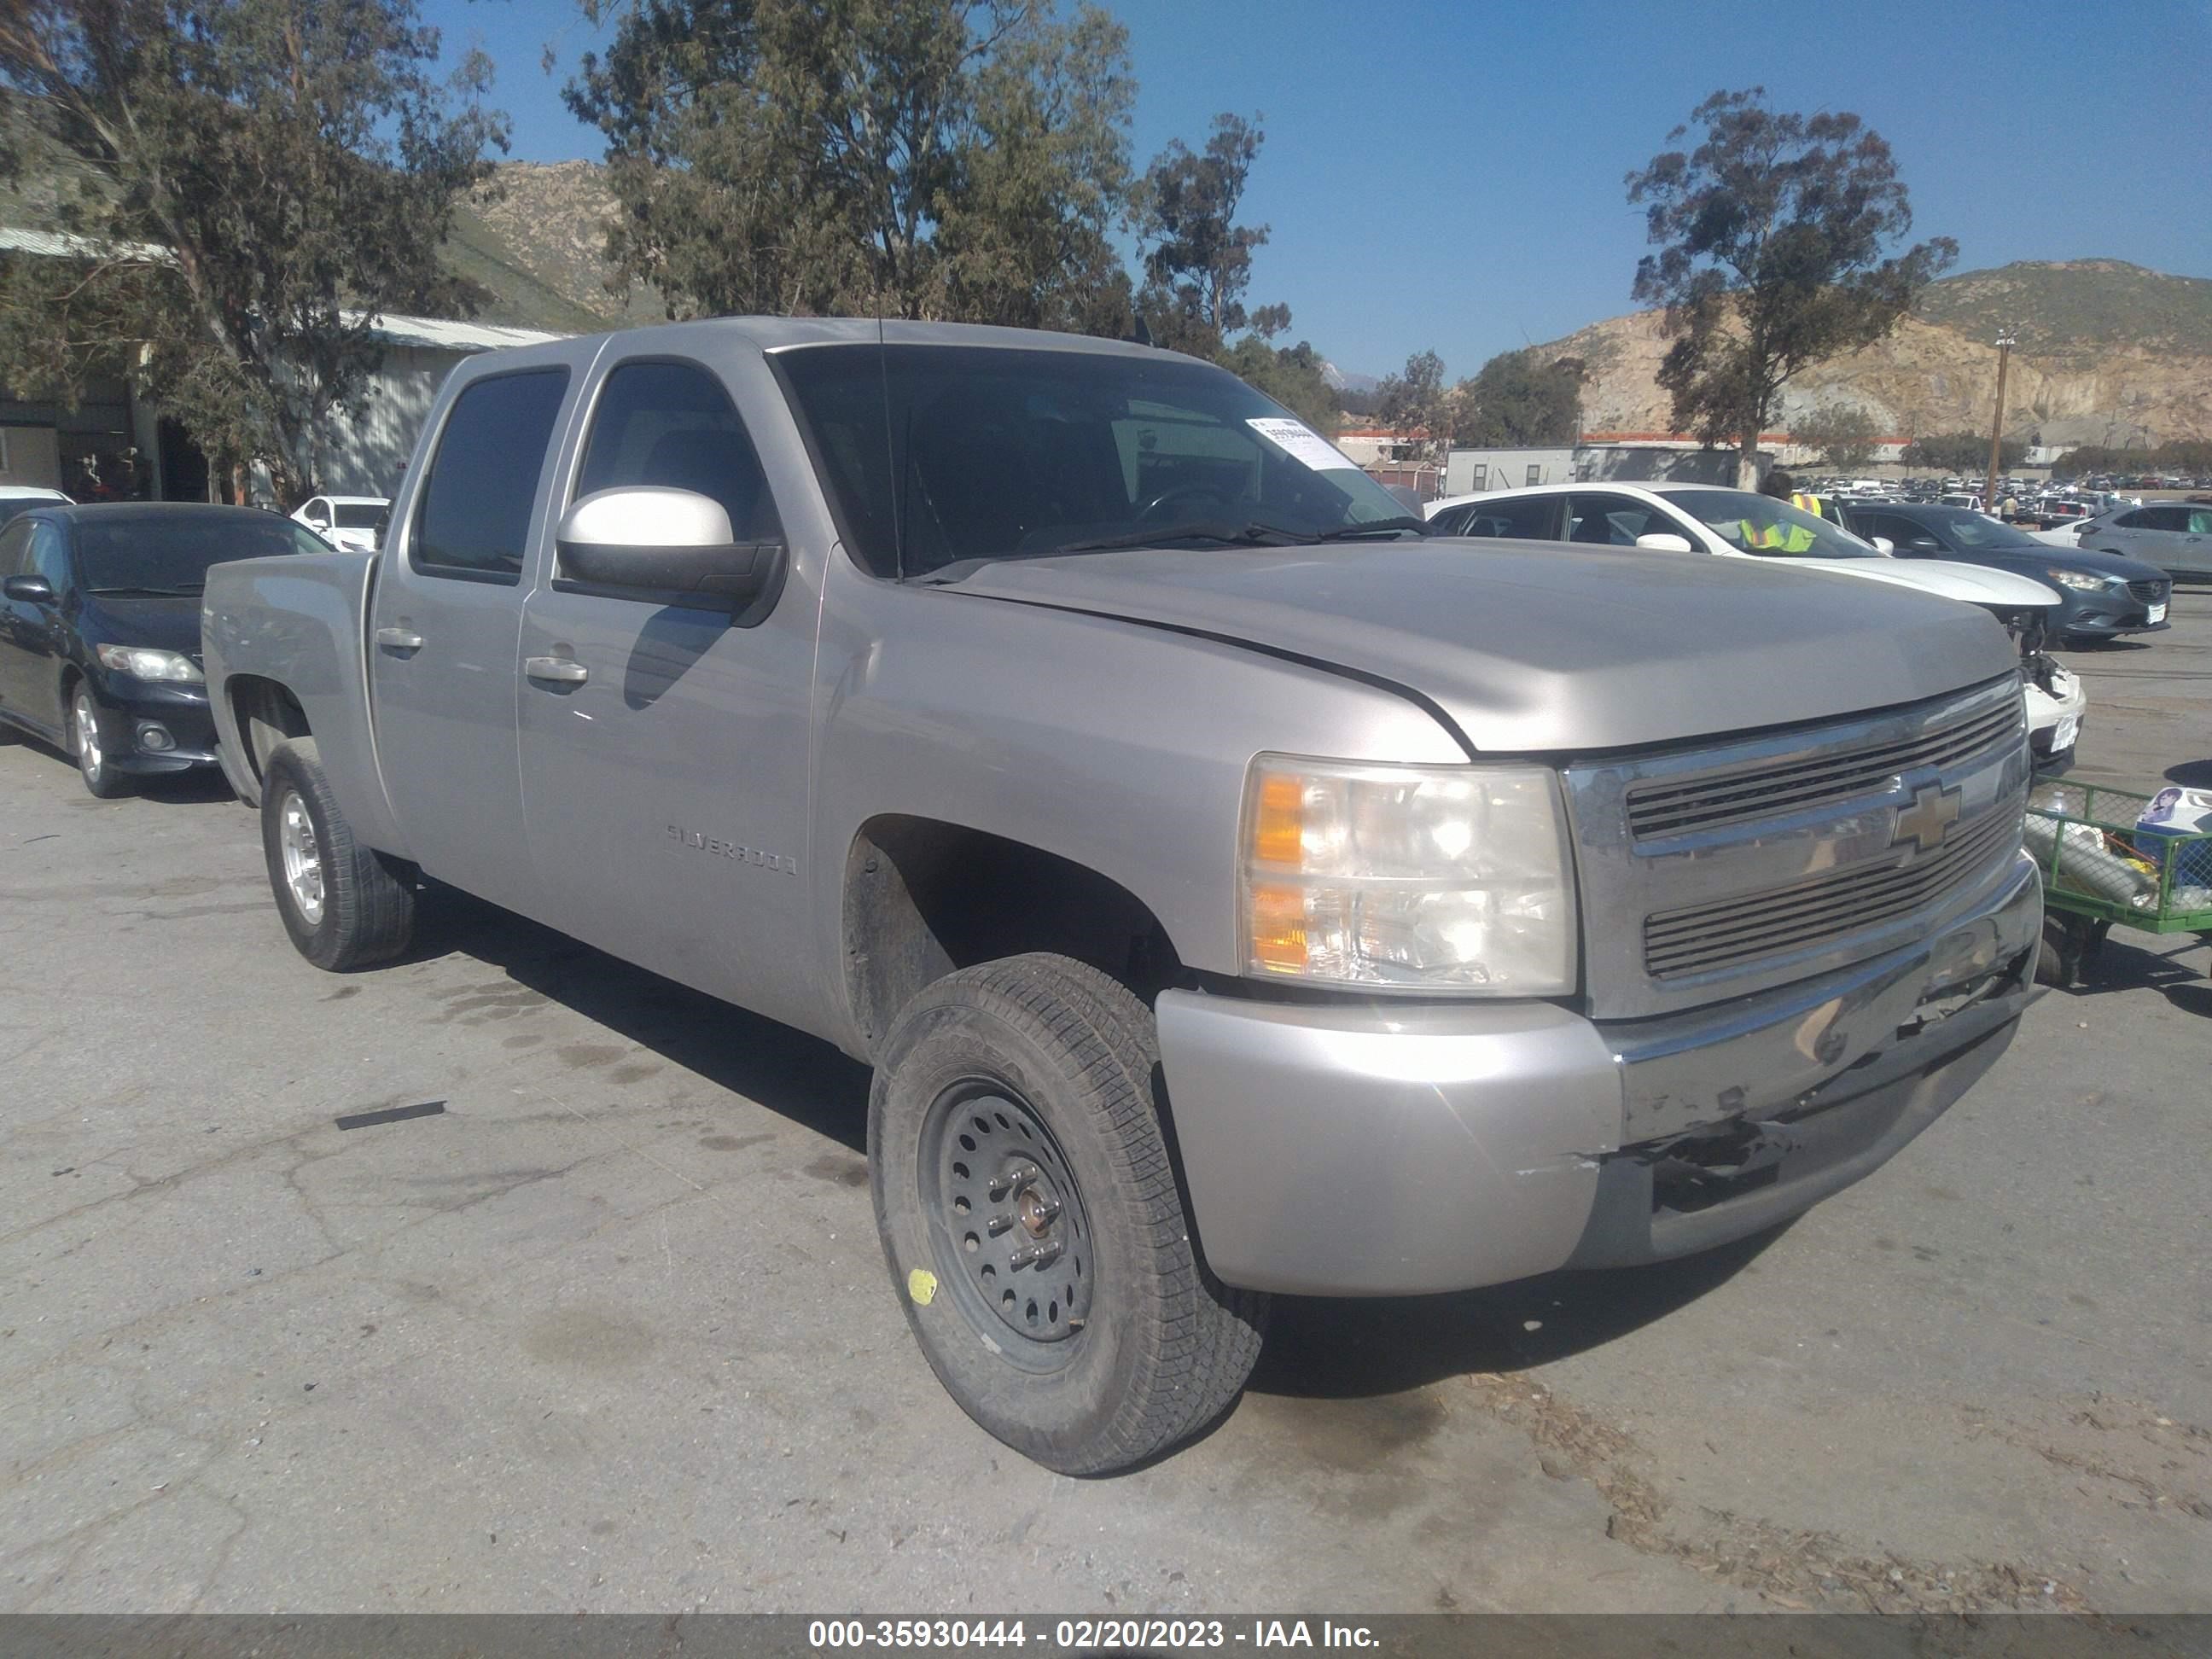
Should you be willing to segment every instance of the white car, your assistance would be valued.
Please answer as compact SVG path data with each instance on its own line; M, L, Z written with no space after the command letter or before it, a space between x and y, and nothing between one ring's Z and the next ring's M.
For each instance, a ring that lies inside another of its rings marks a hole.
M374 552L377 550L380 529L391 505L386 498L325 494L311 499L289 516L310 528L339 550Z
M1433 533L1646 548L1656 552L1763 558L1815 572L1884 582L1982 606L1996 617L2020 643L2029 720L2039 763L2057 770L2069 763L2087 702L2080 679L2041 650L2046 620L2062 604L2055 589L2017 573L1951 561L1892 558L1887 543L1863 541L1835 524L1771 497L1729 488L1676 483L1607 483L1540 486L1441 499L1425 509Z
M40 506L74 504L73 499L60 490L44 487L14 484L0 484L0 524L32 507Z

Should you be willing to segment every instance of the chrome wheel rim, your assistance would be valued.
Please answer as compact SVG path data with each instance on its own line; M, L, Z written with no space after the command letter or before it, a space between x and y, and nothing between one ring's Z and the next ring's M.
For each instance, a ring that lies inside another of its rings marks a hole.
M88 696L80 690L74 705L74 718L80 766L88 780L100 781L104 765L104 757L100 744L96 711Z
M296 910L310 926L319 924L325 904L325 886L319 843L312 820L299 794L288 791L279 806L279 848L285 882Z

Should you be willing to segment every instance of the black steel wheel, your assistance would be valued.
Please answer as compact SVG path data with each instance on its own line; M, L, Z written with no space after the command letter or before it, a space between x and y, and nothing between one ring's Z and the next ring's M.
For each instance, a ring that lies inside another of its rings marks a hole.
M1267 1299L1222 1285L1204 1267L1172 1164L1154 1085L1159 1057L1150 1010L1113 979L1063 957L1032 953L963 969L931 984L902 1011L888 1033L872 1092L868 1139L878 1221L893 1280L925 1357L956 1401L986 1431L1044 1466L1074 1475L1110 1473L1145 1462L1208 1426L1234 1402L1257 1358Z
M954 1268L944 1285L963 1301L972 1323L985 1330L997 1319L1009 1362L1024 1369L1050 1371L1069 1363L1073 1340L1086 1325L1097 1269L1079 1182L1054 1135L1036 1112L1002 1083L979 1077L946 1088L924 1120L917 1170L939 1259Z

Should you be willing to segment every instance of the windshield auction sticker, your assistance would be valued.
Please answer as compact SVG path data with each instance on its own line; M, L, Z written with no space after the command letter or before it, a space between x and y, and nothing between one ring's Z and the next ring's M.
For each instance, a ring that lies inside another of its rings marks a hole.
M1258 434L1313 471L1358 470L1353 462L1303 422L1288 417L1250 417L1246 422Z

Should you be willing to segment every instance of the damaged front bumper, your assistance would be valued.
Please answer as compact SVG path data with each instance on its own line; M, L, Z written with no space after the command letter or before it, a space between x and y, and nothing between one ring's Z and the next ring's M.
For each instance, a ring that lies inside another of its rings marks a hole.
M1158 1000L1163 1069L1200 1247L1212 1270L1227 1284L1291 1293L1386 1296L1470 1288L1568 1267L1610 1267L1660 1260L1710 1248L1777 1224L1869 1173L1927 1127L2002 1054L2029 996L2042 908L2035 867L2023 857L1989 899L1923 942L1794 987L1665 1018L1601 1026L1551 1004L1291 1005L1170 990Z

